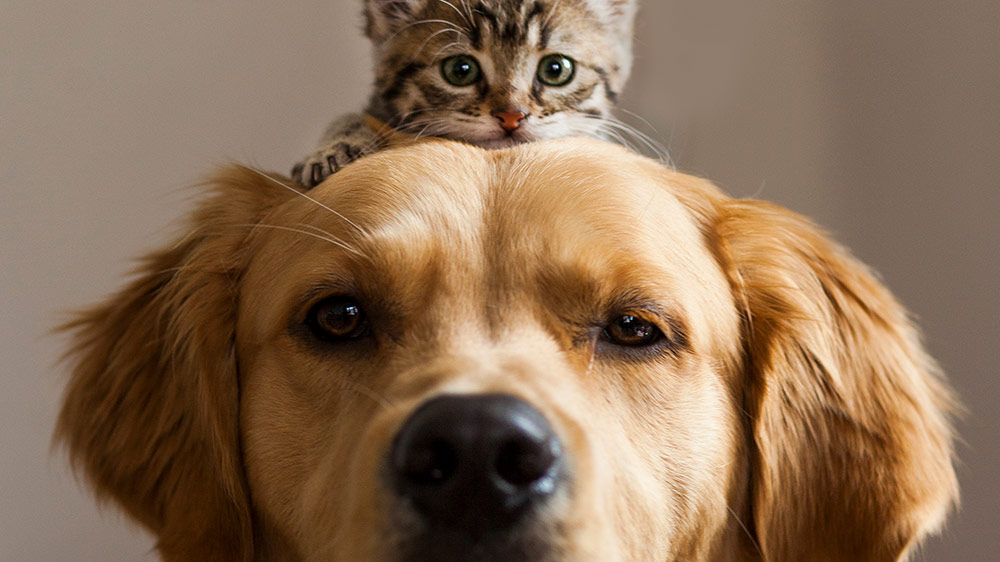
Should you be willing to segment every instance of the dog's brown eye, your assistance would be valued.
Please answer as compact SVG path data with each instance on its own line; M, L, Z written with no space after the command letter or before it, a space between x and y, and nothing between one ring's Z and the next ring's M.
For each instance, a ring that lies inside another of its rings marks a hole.
M647 346L657 342L663 337L663 332L652 323L638 316L626 314L617 317L605 328L604 335L610 342L622 346L634 347Z
M325 341L333 341L360 338L368 333L368 321L360 305L352 298L344 296L333 296L320 301L309 310L305 323L316 337Z

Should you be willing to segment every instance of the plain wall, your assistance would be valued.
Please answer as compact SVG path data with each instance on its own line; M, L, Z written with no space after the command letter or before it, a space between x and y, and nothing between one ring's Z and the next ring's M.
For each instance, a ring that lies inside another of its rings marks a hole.
M332 116L361 108L371 76L369 50L360 32L359 2L343 0L280 2L213 0L161 2L5 2L0 9L0 327L0 561L58 561L152 560L150 539L111 509L98 510L90 494L71 477L61 454L49 454L49 440L66 370L56 362L66 342L46 332L62 318L60 311L89 303L120 286L135 257L170 238L172 224L189 207L187 187L220 162L236 160L283 172L310 148ZM622 107L645 118L644 131L662 140L679 168L711 178L736 195L769 199L811 216L873 266L920 321L931 353L941 361L969 411L960 423L959 466L963 503L942 537L929 542L921 558L939 562L995 560L1000 549L1000 439L1000 393L995 379L1000 329L1000 157L1000 2L993 0L838 1L646 0L637 31L637 63Z

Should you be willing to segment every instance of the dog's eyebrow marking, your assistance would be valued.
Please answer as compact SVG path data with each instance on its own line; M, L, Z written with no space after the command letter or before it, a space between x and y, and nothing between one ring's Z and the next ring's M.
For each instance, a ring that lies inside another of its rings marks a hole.
M645 312L652 316L669 342L669 347L675 351L686 350L691 346L686 325L677 315L670 312L660 304L641 296L635 291L629 291L618 296L610 301L606 309L615 314L633 312Z
M363 234L367 234L366 230L342 214L305 193L293 187L282 182L270 175L255 168L246 168L251 171L260 175L281 187L290 191L297 195L306 199L320 207L325 209L333 214L354 228L359 232Z

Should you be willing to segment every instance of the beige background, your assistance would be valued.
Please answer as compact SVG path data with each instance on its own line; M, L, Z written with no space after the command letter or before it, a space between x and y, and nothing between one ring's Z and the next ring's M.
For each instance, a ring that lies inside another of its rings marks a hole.
M371 72L355 1L175 0L171 2L92 2L3 0L0 10L0 304L0 561L57 561L151 560L149 539L110 510L99 511L47 446L64 373L54 365L64 342L45 334L65 308L90 302L119 285L134 256L167 238L170 224L187 206L183 190L218 162L233 159L283 171L312 145L329 117L361 106ZM882 273L886 282L919 317L930 348L945 366L971 413L960 423L963 506L943 537L928 544L922 559L941 562L997 560L1000 493L1000 395L996 381L1000 326L1000 229L995 222L1000 206L1000 3L995 0L841 0L828 2L727 0L646 0L638 32L638 61L624 108L646 117L681 168L711 177L735 194L765 197L814 217Z

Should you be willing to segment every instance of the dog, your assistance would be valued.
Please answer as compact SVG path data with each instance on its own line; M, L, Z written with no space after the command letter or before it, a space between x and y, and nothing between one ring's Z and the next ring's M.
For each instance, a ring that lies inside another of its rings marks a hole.
M163 561L455 562L902 561L922 539L938 530L957 500L950 418L956 402L902 307L865 267L805 219L770 203L729 198L707 181L675 172L627 150L593 140L561 139L493 151L439 139L396 148L361 159L309 192L281 177L234 165L218 173L180 241L150 255L124 290L71 320L73 365L55 435L96 490L150 531Z

